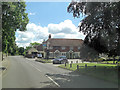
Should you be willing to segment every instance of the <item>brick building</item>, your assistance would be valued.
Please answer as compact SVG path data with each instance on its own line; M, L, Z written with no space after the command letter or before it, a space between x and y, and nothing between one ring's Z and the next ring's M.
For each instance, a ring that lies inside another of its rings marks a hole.
M61 38L63 39L59 38L51 38L51 35L49 35L49 37L47 41L43 42L43 49L45 53L44 52L44 57L46 57L47 53L48 50L49 54L49 58L55 58L59 56L64 55L68 57L66 58L72 58L70 59L75 58L80 58L80 49L82 45L83 41L82 39L71 39Z

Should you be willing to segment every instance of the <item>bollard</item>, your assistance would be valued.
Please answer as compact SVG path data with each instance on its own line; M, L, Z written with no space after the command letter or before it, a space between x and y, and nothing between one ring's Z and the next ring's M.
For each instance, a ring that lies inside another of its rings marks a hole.
M96 74L96 65L94 66L95 70L94 70Z
M77 65L77 70L79 70L79 65Z
M66 66L66 61L65 63L65 68Z
M72 62L70 65L70 68L72 68Z
M85 64L85 67L87 67L87 64Z
M96 64L94 67L96 68Z

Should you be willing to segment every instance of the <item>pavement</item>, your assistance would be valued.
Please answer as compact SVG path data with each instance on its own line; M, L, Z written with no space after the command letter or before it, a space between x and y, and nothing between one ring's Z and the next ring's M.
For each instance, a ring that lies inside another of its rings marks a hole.
M95 78L76 73L77 72L67 70L57 67L52 64L43 63L37 62L33 60L24 58L20 56L10 56L9 55L10 65L5 74L3 75L2 80L2 87L5 88L118 88L118 85L115 84L110 82L105 81Z
M8 57L7 58L5 54L3 57L4 57L3 61L0 62L0 75L2 75L5 71L6 69L7 71L7 67L8 68L10 63Z
M6 58L6 55L3 55L4 58L2 62L2 53L0 51L0 60L1 58L0 63L0 89L2 89L2 75L4 75L7 70L8 67L9 69L9 65L10 63L7 56Z

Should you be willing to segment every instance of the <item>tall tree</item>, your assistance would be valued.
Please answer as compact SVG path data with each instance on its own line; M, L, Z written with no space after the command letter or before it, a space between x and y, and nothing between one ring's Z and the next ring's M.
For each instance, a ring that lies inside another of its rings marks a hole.
M17 2L2 2L2 51L8 53L14 53L15 50L13 49L16 49L16 45L15 38L16 40L15 36L15 32L16 30L25 31L26 29L26 25L28 24L29 20L27 15L29 14L25 13L26 9L25 10L26 5L25 2L20 2L20 0L17 0Z
M93 48L96 52L101 53L105 53L109 55L110 56L115 56L120 55L120 22L120 2L73 2L75 1L71 2L69 6L68 7L68 12L70 13L72 12L74 17L79 17L81 13L86 16L81 22L81 24L79 26L79 30L83 32L86 36L85 41L84 39L84 44L88 46L90 47L88 48Z

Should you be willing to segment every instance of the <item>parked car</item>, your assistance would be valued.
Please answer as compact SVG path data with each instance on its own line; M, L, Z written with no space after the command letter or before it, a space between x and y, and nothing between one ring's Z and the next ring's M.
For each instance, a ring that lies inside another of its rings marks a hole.
M42 58L42 54L37 54L37 58Z
M35 58L35 55L31 54L28 54L23 57L31 58Z
M68 63L68 60L66 56L60 56L54 59L53 60L53 64L64 64L65 62Z

